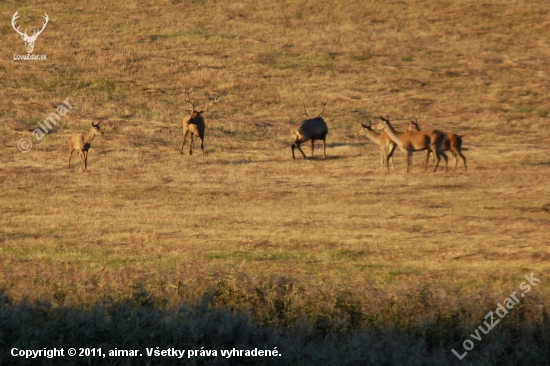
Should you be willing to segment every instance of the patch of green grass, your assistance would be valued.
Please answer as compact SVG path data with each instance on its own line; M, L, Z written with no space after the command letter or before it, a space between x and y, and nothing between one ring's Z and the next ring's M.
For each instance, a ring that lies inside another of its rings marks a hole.
M534 111L534 108L532 107L522 106L517 109L517 113L520 113L525 114L530 113Z
M110 78L103 78L93 83L92 86L95 90L105 92L111 97L115 92L117 89L118 85L118 81Z

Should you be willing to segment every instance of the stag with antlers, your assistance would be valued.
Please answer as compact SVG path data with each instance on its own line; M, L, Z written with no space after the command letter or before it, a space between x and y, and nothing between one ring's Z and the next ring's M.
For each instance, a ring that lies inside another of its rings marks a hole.
M38 30L34 30L32 36L28 36L26 32L19 31L19 27L16 27L16 20L19 18L18 11L16 11L12 18L11 24L13 28L22 38L25 42L25 45L27 53L30 54L32 53L34 48L36 39L42 32L45 28L48 23L49 19L47 14L45 13L44 17L45 21L43 24L42 29Z
M301 98L305 113L308 119L303 122L298 131L293 130L293 133L296 137L292 145L292 151L293 159L295 159L295 155L294 151L296 147L302 154L304 159L307 158L299 145L311 139L312 152L311 153L313 158L314 146L314 140L323 140L323 157L326 158L326 136L328 133L328 126L321 116L325 109L327 102L323 102L323 109L317 117L311 118L308 113L302 98Z
M187 96L188 97L184 100L191 105L191 109L185 109L192 113L184 118L182 122L183 132L183 140L181 150L181 154L183 154L183 150L188 133L191 133L190 142L190 146L189 155L192 155L193 151L194 144L193 140L194 136L200 138L201 144L202 156L204 156L204 137L205 129L206 125L202 114L207 111L220 101L219 97L215 99L213 103L208 106L208 105L202 110L197 110L192 102L190 98L190 93L193 91L194 87L188 91L184 90Z

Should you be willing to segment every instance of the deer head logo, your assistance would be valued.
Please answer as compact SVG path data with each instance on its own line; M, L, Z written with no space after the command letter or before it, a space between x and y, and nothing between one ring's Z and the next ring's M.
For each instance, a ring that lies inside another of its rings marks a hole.
M37 38L45 28L49 20L47 13L44 17L45 21L41 30L34 30L32 36L28 36L26 32L22 33L19 29L19 27L16 28L15 21L19 18L18 11L12 16L12 21L11 23L13 28L22 38L25 42L25 45L27 53L30 54L32 53L34 48L35 42Z

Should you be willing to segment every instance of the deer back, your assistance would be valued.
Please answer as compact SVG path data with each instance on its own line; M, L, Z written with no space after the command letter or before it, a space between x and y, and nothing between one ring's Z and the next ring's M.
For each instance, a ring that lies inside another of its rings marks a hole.
M312 139L321 139L324 135L328 134L328 127L326 123L322 117L316 117L316 118L305 120L299 128L298 132L303 140Z
M407 142L416 150L420 150L428 148L431 144L432 136L428 133L432 131L408 131L404 132L399 136L402 141Z
M188 130L197 136L203 137L205 129L205 122L201 112L194 111L189 115L185 117L182 122L184 131Z
M86 134L81 132L76 132L71 134L70 139L70 146L78 150L84 149L85 145L84 139L85 141Z
M459 135L452 133L448 133L444 142L443 147L447 150L449 150L451 146L454 146L461 150L462 141L462 137L465 135Z
M430 137L433 142L434 139L437 143L441 143L442 148L444 151L448 151L451 146L461 145L462 141L460 136L455 134L449 133L449 134L436 130L424 131L430 133ZM415 121L410 121L409 128L408 126L408 131L421 131L420 127L417 120ZM442 138L443 139L442 144L441 142Z

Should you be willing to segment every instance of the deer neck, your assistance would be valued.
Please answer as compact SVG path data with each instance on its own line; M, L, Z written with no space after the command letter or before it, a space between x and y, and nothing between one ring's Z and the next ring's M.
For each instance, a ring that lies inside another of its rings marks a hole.
M374 143L378 144L380 143L381 135L378 134L370 130L366 129L366 133L367 137L373 141Z
M84 137L84 144L90 144L94 138L95 137L95 133L94 130L89 131Z
M398 135L398 133L389 122L388 122L384 124L385 130L393 142L396 143L399 147L403 149L403 144Z

